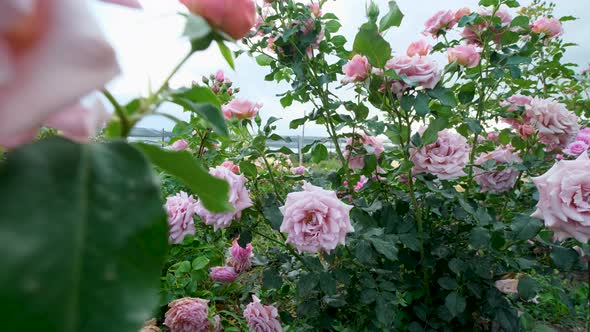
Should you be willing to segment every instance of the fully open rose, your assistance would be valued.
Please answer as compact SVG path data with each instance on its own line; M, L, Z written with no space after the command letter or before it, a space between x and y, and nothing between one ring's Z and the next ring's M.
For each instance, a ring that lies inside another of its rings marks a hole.
M468 164L470 148L465 138L459 134L446 130L438 132L438 139L433 143L419 148L410 148L411 159L414 164L413 173L429 173L434 175L443 180L453 179L465 175L463 168Z
M208 318L208 301L203 299L186 297L174 301L168 304L169 310L166 312L164 324L169 328L171 332L205 332L209 331L210 325Z
M244 318L247 320L248 326L253 332L281 332L282 328L279 320L278 319L278 311L274 306L264 305L260 302L260 299L253 295L252 298L253 302L249 303L243 313Z

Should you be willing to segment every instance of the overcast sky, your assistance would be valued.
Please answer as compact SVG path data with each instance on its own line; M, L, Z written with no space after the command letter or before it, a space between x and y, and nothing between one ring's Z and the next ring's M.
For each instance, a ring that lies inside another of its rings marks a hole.
M123 101L141 95L146 96L149 86L157 87L189 49L188 41L180 37L185 20L176 13L186 10L176 0L139 0L144 7L143 11L131 10L111 5L93 2L93 8L103 27L104 31L116 50L123 73L109 85L110 91ZM189 85L193 80L200 81L201 76L223 69L228 77L241 89L240 97L264 103L260 114L264 118L271 116L282 118L278 125L278 133L284 135L298 135L298 131L288 129L289 121L302 116L309 106L295 103L284 111L275 95L287 90L289 86L263 81L269 69L257 66L254 60L245 55L240 56L236 63L236 71L231 70L219 53L216 45L212 45L207 51L196 53L171 81L173 87ZM401 28L392 28L385 37L391 44L394 53L403 53L410 42L421 38L425 20L440 9L457 9L463 7L477 8L478 0L396 0L405 15ZM563 38L579 45L570 49L564 60L586 66L590 60L590 51L587 34L590 29L590 15L588 9L589 0L559 0L556 12L557 16L574 15L580 20L564 23L565 34ZM348 40L347 49L351 49L353 40L359 26L365 21L364 12L365 0L329 0L323 12L333 12L339 17L343 26L340 31ZM174 124L170 120L159 117L151 117L142 121L138 126L170 130ZM306 135L324 136L325 132L322 126L307 125ZM165 110L180 118L188 119L188 115L172 105L165 105ZM387 0L376 0L382 12L386 12ZM442 68L447 61L441 57L439 62ZM527 4L531 2L520 0L521 4Z

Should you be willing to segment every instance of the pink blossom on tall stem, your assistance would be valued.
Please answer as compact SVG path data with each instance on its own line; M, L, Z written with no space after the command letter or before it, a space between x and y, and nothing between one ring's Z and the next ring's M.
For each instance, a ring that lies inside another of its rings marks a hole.
M543 33L549 38L553 38L561 36L563 33L563 28L561 23L558 18L554 18L543 17L535 21L531 26L531 30L536 33L540 34Z
M214 230L229 227L232 221L241 217L241 212L247 208L251 207L253 203L246 188L245 184L247 180L244 176L235 174L228 168L222 166L218 166L210 169L209 174L221 179L227 181L230 187L229 196L229 203L233 206L233 211L217 213L211 212L206 209L200 200L198 202L195 210L205 224L214 226Z
M282 332L282 328L279 320L278 319L278 310L273 306L263 305L257 297L253 295L252 297L253 301L249 304L247 306L243 313L243 315L247 322L249 328L254 332Z
M164 323L170 330L170 332L209 332L210 324L208 317L208 303L209 301L198 298L185 297L174 301L168 304L169 309L166 313Z
M352 169L360 169L364 168L364 154L360 151L360 144L366 150L368 154L374 154L378 159L383 152L384 148L383 143L377 137L370 136L363 132L364 133L360 133L361 139L356 138L353 143L353 138L348 138L346 144L346 149L343 154L344 158L348 160L349 166Z
M418 148L410 148L411 161L415 164L412 170L413 174L424 173L430 173L442 180L452 180L467 174L463 171L469 161L469 154L471 149L464 137L458 134L445 129L438 133L438 138L434 143Z
M557 240L564 240L568 238L574 238L583 243L587 243L590 238L590 160L587 153L583 153L575 160L563 160L559 161L543 175L533 178L534 183L539 191L539 201L537 205L537 209L532 216L544 220L545 226L553 231Z
M455 15L451 10L440 10L427 20L424 25L425 27L423 34L427 36L429 35L435 38L449 30L452 29L457 22Z
M285 243L292 243L300 252L316 253L320 251L330 252L339 244L345 244L346 234L354 231L350 222L349 213L352 207L341 202L334 191L330 191L305 183L302 191L289 193L284 206L279 208L284 216L280 229L281 232L289 234Z
M178 0L183 4L194 14L201 16L207 20L211 25L225 32L235 39L240 39L246 36L254 26L256 22L256 8L253 0Z
M187 149L189 145L188 141L184 139L179 139L181 140L176 140L170 147L171 150L178 151L186 150Z
M169 196L166 201L165 208L168 217L169 233L169 243L181 243L186 235L194 235L196 231L193 218L196 212L197 202L192 195L189 196L186 192L182 191L173 196Z
M245 99L237 98L231 101L227 104L222 106L222 110L225 118L229 120L233 117L241 120L246 119L251 119L255 117L259 111L262 106L262 103L255 103Z
M81 97L104 85L119 72L114 52L102 35L99 28L89 10L86 1L68 0L40 1L23 1L8 0L0 2L0 146L11 147L26 143L34 138L39 128L53 118L56 129L62 129L66 135L69 130L74 134L72 138L78 141L87 141L86 133L97 129L88 127L89 119L97 115L91 110L84 110L78 103Z
M234 268L230 266L224 266L222 267L212 267L210 270L210 276L212 280L219 282L225 283L229 283L234 282L238 275Z
M353 58L346 63L342 68L343 73L345 74L345 78L341 79L343 83L349 83L363 81L368 77L371 69L370 65L367 58L356 53Z
M227 262L228 265L233 267L237 273L241 273L247 270L251 267L251 259L253 256L253 249L251 243L247 243L245 248L240 246L237 238L232 241L232 246L228 249L229 255Z
M439 70L437 62L429 56L413 56L401 55L395 57L387 62L386 69L392 69L400 76L405 75L409 81L428 89L434 88L441 79L441 74Z
M473 45L470 44L466 45L458 45L454 47L447 50L449 62L455 62L458 64L467 68L471 68L475 67L479 64L480 60L480 51Z
M411 57L412 56L425 56L429 54L432 50L432 46L425 40L423 39L419 39L421 40L415 41L410 43L407 49L406 54Z
M493 170L489 171L476 167L474 172L476 181L480 187L482 192L488 192L501 193L509 190L513 188L516 182L519 172L517 169L510 167L514 164L518 164L523 161L513 152L514 148L510 146L499 146L493 151L480 154L474 162L475 165L482 165L491 160L494 160L496 165L507 166L502 170Z

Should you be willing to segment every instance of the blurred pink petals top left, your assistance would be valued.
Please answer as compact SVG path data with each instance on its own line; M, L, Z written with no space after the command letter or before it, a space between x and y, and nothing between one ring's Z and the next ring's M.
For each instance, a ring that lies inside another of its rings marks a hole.
M136 0L101 0L101 1L114 4L128 7L132 8L141 9L142 7L140 3Z
M62 123L69 122L68 128L60 128L67 134L74 127L80 127L73 137L82 142L78 134L87 129L88 119L81 115L95 116L89 111L80 112L79 108L75 111L80 98L96 89L101 87L120 72L113 50L103 37L87 6L87 1L71 0L2 0L0 4L0 145L13 146L24 143L32 138L37 130L46 123ZM71 118L56 120L52 117L63 111L76 115Z

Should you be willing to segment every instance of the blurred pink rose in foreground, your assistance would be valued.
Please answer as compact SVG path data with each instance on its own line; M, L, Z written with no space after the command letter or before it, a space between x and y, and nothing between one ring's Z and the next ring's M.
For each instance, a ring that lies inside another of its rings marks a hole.
M71 138L80 141L87 141L89 137L81 137L95 132L97 128L89 128L89 118L105 119L93 110L84 108L78 103L80 98L105 84L119 72L113 50L103 37L85 1L70 0L37 1L24 3L19 0L5 0L0 3L0 146L13 147L33 139L38 129L49 122L58 129L63 129L64 134L73 133Z
M415 41L410 43L407 49L406 54L411 57L416 55L421 56L425 56L429 54L432 50L432 46L425 40L423 39L419 39L421 40Z
M356 54L353 58L346 63L342 68L343 73L345 74L345 78L341 79L343 83L347 83L363 81L369 76L370 71L371 67L366 57Z
M222 267L212 267L210 270L210 276L212 280L224 283L229 283L234 282L238 275L233 267L229 266L224 266Z
M334 191L330 191L305 183L302 191L289 193L284 206L280 208L284 217L280 228L281 232L288 234L286 243L291 243L301 252L317 253L322 250L328 253L339 244L345 244L346 234L354 231L350 222L349 213L352 207L341 202Z
M556 18L551 18L543 17L535 21L531 26L531 30L534 32L539 34L544 33L547 37L551 38L560 37L563 33L563 28L561 22Z
M178 151L182 151L187 149L189 145L188 141L183 139L182 139L175 141L170 147L171 150Z
M473 45L467 44L469 45L459 45L454 47L447 50L449 62L456 62L460 65L469 68L475 67L479 64L480 60L480 51Z
M251 267L251 259L253 255L253 251L252 244L248 243L245 248L240 246L237 238L232 241L232 246L228 249L229 255L227 262L228 265L233 267L237 273L241 273L247 270Z
M233 211L217 213L211 212L206 209L200 200L199 201L196 208L196 212L201 218L205 224L214 226L215 232L219 229L229 227L232 221L241 217L241 212L245 209L251 207L253 203L249 196L249 194L245 184L247 180L243 175L234 174L230 169L222 166L218 166L210 169L209 174L221 179L227 181L230 187L229 196L229 203L233 206Z
M403 76L403 75L407 76L407 80L428 89L434 88L441 79L441 74L439 70L437 62L429 56L413 56L401 55L395 57L387 62L386 69L393 69L398 75Z
M384 148L383 143L377 137L370 136L363 132L364 133L360 133L361 139L356 138L354 142L352 138L348 138L346 142L346 149L343 154L344 158L348 160L350 169L360 169L364 168L364 152L360 151L361 145L366 150L367 154L374 154L378 159L383 152Z
M543 175L532 178L539 192L539 201L537 205L537 209L532 216L544 220L545 226L553 231L557 240L564 240L572 237L583 243L587 243L590 238L590 160L587 153L583 153L575 160L563 160L559 161Z
M100 0L103 1L103 2L115 4L137 9L141 9L142 7L140 3L136 0Z
M475 176L475 180L481 188L481 192L490 192L499 193L507 191L513 188L516 182L519 172L518 170L510 167L511 165L521 163L522 159L512 152L514 149L510 146L499 146L493 151L480 154L474 162L475 165L482 165L490 160L494 160L496 165L507 166L502 170L491 170L489 171L476 167L474 172Z
M241 120L246 119L251 119L255 117L262 106L262 103L255 103L245 99L237 98L231 101L227 104L222 106L222 110L225 118L229 120L233 117Z
M169 309L166 313L164 323L170 330L170 332L209 332L210 324L208 317L208 303L209 301L198 298L185 297L174 301L168 304Z
M254 332L281 332L282 328L279 320L278 319L278 310L273 306L264 305L260 303L260 299L253 295L252 297L253 301L249 304L247 306L243 313L243 315L247 322L249 328Z
M502 280L497 280L495 283L495 287L501 292L505 294L517 294L518 292L518 286L519 280L517 279L500 279Z
M463 169L469 161L470 146L467 144L467 140L462 135L445 129L438 133L438 138L434 143L418 148L410 148L411 160L414 164L412 172L416 174L421 173L430 173L442 180L451 180L466 175Z
M246 36L254 26L256 22L256 8L253 0L180 0L192 13L203 17L213 26L225 32L235 39L240 39Z
M168 217L169 231L169 241L172 243L181 243L185 236L189 234L194 235L196 230L195 227L193 217L196 212L197 202L192 195L189 196L186 192L182 191L173 196L169 196L166 201L165 208Z

